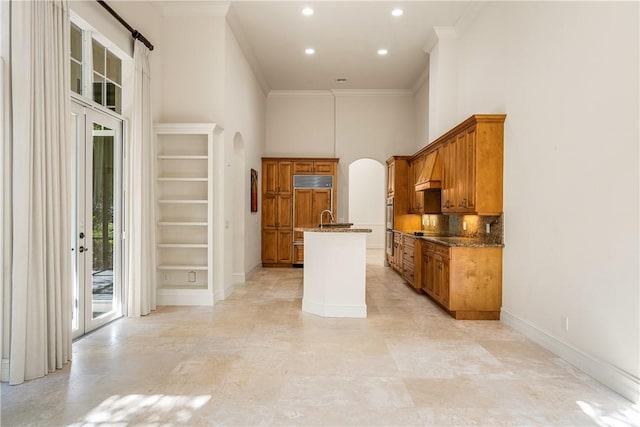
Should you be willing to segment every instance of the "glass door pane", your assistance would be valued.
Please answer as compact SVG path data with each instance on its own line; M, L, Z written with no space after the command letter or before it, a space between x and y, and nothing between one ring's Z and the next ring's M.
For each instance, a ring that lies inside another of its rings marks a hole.
M115 130L94 121L92 125L92 246L92 310L92 318L94 319L109 313L115 310L114 287L114 262L115 200L114 196L115 174L114 160L115 148Z
M122 121L100 112L72 103L71 125L75 132L74 180L75 204L73 225L74 259L74 276L73 293L74 297L73 326L73 337L78 337L120 316L122 311L121 304L121 267L122 241L121 237L122 159Z

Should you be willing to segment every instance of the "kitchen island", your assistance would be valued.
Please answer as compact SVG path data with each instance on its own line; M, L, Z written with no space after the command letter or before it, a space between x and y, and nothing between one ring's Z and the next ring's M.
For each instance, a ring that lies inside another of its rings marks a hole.
M367 310L365 298L366 288L366 233L370 233L372 229L344 228L325 227L327 228L315 228L295 229L304 232L305 251L304 258L303 292L302 311L325 317L339 317L362 318L367 317Z

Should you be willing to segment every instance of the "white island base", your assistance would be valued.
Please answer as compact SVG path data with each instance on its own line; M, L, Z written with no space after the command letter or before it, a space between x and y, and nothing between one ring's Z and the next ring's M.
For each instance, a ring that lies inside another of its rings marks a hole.
M304 266L302 311L325 317L336 317L367 318L367 310L365 298L366 288L366 233L372 230L351 230L331 231L317 230L304 232Z

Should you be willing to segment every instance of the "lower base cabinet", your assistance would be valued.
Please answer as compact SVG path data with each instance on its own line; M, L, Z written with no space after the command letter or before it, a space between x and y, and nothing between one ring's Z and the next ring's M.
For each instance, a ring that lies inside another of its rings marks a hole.
M502 296L502 247L449 247L429 242L423 241L421 249L422 257L420 277L420 288L456 319L479 320L499 320Z
M264 266L289 266L292 262L292 246L293 232L291 229L279 230L275 229L273 230L263 230L262 235L262 261Z

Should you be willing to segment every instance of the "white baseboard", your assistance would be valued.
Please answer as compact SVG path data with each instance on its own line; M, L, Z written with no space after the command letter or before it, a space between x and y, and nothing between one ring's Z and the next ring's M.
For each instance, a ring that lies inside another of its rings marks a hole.
M214 294L214 301L219 301L224 300L230 296L233 292L235 288L234 284L232 282L231 284L227 284L222 291L215 291Z
M302 303L302 311L325 317L367 318L367 308L366 304L356 305L345 305L323 304L319 303L303 298Z
M251 280L253 275L260 269L262 265L260 261L258 264L257 264L252 268L245 274L245 279L247 280Z
M3 359L1 360L0 369L0 381L3 382L8 382L9 380L9 359Z
M184 290L160 289L157 293L157 305L161 306L168 305L204 306L212 306L214 302L213 296L209 291L199 290Z
M640 403L640 379L612 365L559 340L526 321L502 309L501 314L501 320L532 340L578 368L595 379L636 404Z

